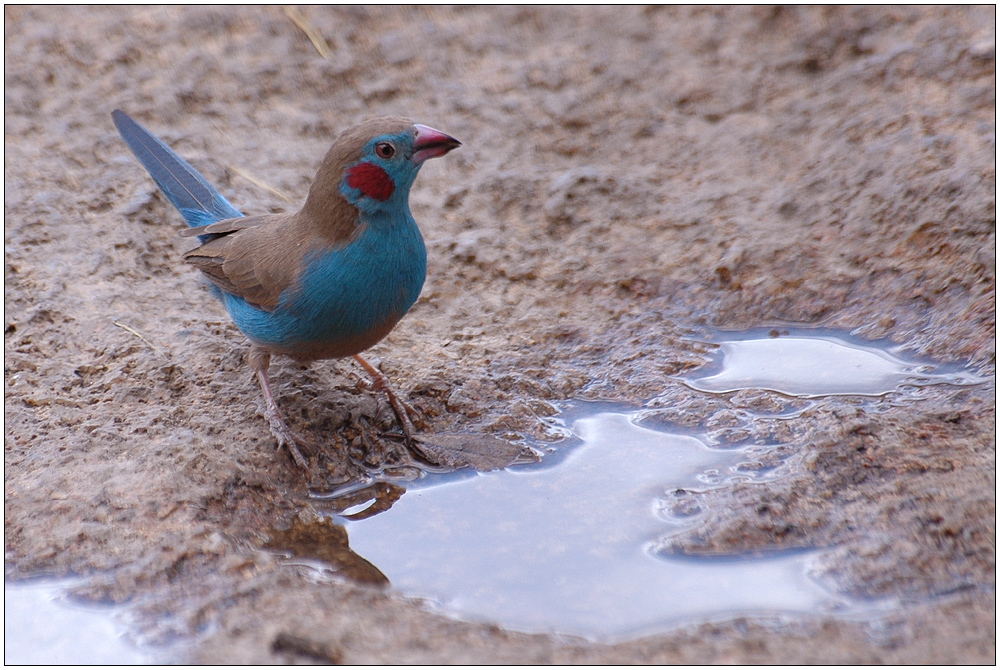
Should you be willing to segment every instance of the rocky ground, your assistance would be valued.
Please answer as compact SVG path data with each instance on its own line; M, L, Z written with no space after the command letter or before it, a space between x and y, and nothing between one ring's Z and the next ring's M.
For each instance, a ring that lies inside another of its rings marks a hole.
M369 8L5 8L5 553L9 576L77 573L91 576L86 596L131 603L141 635L154 642L182 641L177 656L204 662L905 662L995 662L995 8L681 8L373 9ZM181 255L180 220L118 138L109 114L122 107L174 146L245 212L286 211L303 199L318 163L339 130L372 115L402 114L455 135L464 147L424 168L410 200L428 243L429 275L419 302L392 334L369 353L423 417L425 436L464 433L511 439L541 437L554 401L591 396L662 407L661 421L721 428L757 397L699 395L672 378L705 363L707 348L683 336L703 327L739 328L786 323L822 325L903 344L916 357L968 362L991 381L972 388L938 387L900 405L841 401L817 404L782 448L790 475L766 486L736 485L704 494L705 524L671 541L671 550L716 553L801 546L831 546L826 568L849 594L895 597L906 605L874 622L817 618L777 624L749 619L699 624L616 645L519 633L441 618L367 580L314 584L266 550L275 543L306 553L322 532L308 488L328 488L357 475L359 461L380 466L399 457L391 415L348 361L274 365L277 392L295 427L317 444L306 476L277 451L258 409L259 392L245 364L248 346Z

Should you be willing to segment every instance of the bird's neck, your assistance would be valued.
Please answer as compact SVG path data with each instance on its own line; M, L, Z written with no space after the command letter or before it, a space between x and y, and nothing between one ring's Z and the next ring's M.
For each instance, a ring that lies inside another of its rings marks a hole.
M317 175L317 179L313 183L310 189L305 203L302 208L301 213L312 219L327 221L334 221L355 220L358 214L357 209L353 207L327 179L320 179L321 175Z

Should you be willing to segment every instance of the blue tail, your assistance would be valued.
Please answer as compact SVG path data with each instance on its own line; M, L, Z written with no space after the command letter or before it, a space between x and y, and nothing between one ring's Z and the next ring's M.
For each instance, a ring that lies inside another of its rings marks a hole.
M114 110L111 115L122 138L149 173L161 190L182 215L190 227L197 227L207 225L221 220L242 217L242 213L235 208L188 163L152 134L120 110Z

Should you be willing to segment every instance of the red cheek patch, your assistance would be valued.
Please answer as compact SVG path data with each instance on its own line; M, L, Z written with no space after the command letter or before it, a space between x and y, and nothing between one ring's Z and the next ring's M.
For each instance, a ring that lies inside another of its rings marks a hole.
M359 190L365 196L380 201L384 201L390 198L394 191L394 183L387 173L380 167L371 163L363 162L348 169L346 180L347 187Z

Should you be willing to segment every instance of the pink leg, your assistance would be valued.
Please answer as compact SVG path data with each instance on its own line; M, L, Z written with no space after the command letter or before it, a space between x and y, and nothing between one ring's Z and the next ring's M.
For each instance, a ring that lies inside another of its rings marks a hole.
M388 379L377 369L359 355L353 355L354 359L359 363L372 378L376 389L385 393L399 420L404 433L407 445L412 444L412 436L415 431L412 423L407 412L407 406L396 395L392 389Z
M304 443L289 428L272 394L267 373L270 360L270 354L256 347L252 346L250 354L250 363L255 372L265 399L265 417L269 423L271 431L278 441L279 448L283 446L287 448L296 464L304 469L308 467L307 462L299 450L298 445Z

